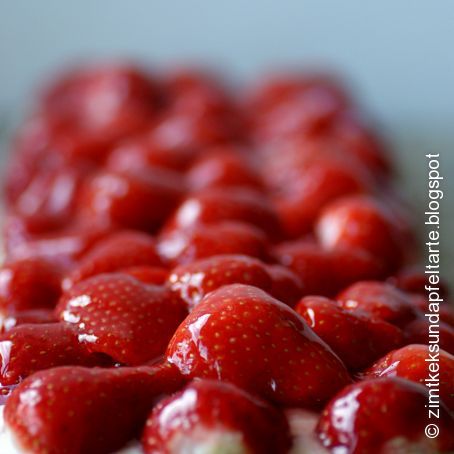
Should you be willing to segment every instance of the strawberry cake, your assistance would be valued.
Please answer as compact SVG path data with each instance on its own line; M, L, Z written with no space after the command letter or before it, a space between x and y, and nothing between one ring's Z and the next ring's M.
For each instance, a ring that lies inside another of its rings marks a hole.
M409 211L397 192L389 151L346 90L334 79L323 74L299 73L275 75L244 89L231 89L217 77L201 70L153 71L124 63L73 68L53 79L35 98L30 113L14 137L4 179L3 262L0 269L0 454L427 454L454 453L454 314L446 285L441 284L438 363L437 437L427 436L433 395L426 383L433 351L428 342L426 275Z

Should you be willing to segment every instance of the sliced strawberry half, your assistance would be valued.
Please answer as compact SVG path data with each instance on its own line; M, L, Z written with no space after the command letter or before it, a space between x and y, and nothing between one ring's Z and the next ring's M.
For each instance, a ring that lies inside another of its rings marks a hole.
M8 401L4 412L6 428L19 452L26 452L56 454L108 454L121 448L130 440L140 434L148 413L161 395L174 392L182 387L182 380L175 370L168 367L151 367L106 369L75 367L62 367L36 373L24 381L13 393Z
M256 287L236 284L222 287L208 294L179 327L169 344L167 355L169 361L177 366L183 374L192 377L214 378L225 380L279 403L289 405L319 405L328 399L338 390L350 382L350 378L343 364L327 345L316 336L299 315L287 306Z
M63 288L68 289L76 283L91 276L99 274L113 272L135 266L158 266L163 265L156 250L156 245L154 239L150 236L144 233L131 231L124 231L111 234L94 245L82 258L74 270L63 280Z
M169 276L168 281L171 289L179 295L188 304L189 310L197 305L206 294L224 285L239 283L250 285L263 289L284 302L293 305L301 294L301 285L298 279L292 272L277 265L267 265L255 258L233 254L231 255L221 255L195 261L191 263L176 267Z
M440 417L435 421L440 431L439 437L431 439L426 436L425 427L434 421L429 418L426 406L429 400L427 389L423 386L401 378L382 378L360 382L347 387L335 396L322 413L317 429L320 438L325 446L332 452L342 452L353 454L393 452L451 452L454 448L454 419L442 402L440 405Z
M432 346L432 352L427 345L413 344L391 352L373 364L362 376L366 378L381 377L401 377L426 385L426 379L428 380L427 385L429 390L435 386L439 386L440 396L448 407L454 411L454 356L442 350L437 351Z
M0 313L5 314L25 310L31 310L43 308L53 308L57 302L61 292L60 290L62 274L56 264L48 260L39 258L31 258L7 263L0 270Z
M392 285L387 283L375 281L362 281L352 285L340 293L337 298L338 302L345 309L357 313L362 313L388 322L398 326L402 326L415 319L420 315L420 311L415 305L412 295L405 293Z
M316 334L324 340L344 362L352 370L359 370L371 364L375 360L388 352L402 345L404 337L402 332L399 328L384 321L372 319L366 316L347 311L337 305L335 301L323 297L309 296L302 299L297 305L295 309L306 321Z
M263 231L257 227L243 222L235 221L226 221L208 225L199 225L184 229L174 229L163 232L158 243L158 250L162 257L173 264L186 264L198 259L224 254L240 254L264 259L268 259L268 241Z
M90 353L84 345L79 342L77 329L73 326L65 323L35 324L26 324L15 327L0 337L0 386L5 387L17 384L23 379L37 371L65 365L102 366L114 365L111 359L103 355Z
M206 380L199 380L192 383L179 393L159 403L154 409L147 422L142 441L145 453L150 454L158 452L213 452L287 453L291 445L291 440L287 421L283 413L269 404L228 383Z
M184 304L174 293L163 287L147 285L132 277L121 273L97 275L73 286L61 299L57 307L57 313L62 321L78 326L79 338L86 346L89 351L107 354L116 361L128 365L140 365L163 354L169 340L177 327L187 314Z

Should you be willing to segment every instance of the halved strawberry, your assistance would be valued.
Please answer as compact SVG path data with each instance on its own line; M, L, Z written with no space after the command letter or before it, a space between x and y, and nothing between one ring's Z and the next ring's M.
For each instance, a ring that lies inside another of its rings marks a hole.
M423 386L401 378L381 378L359 382L345 388L334 397L322 413L317 429L320 438L325 446L332 452L340 452L352 454L395 452L431 452L451 452L454 448L454 419L442 402L440 405L440 418L430 420L426 406L429 400L427 389ZM431 439L426 436L424 427L434 422L440 430L439 436Z
M319 295L332 297L347 286L359 280L370 279L380 279L386 277L386 271L381 262L368 252L360 249L352 248L338 248L334 250L327 251L318 244L308 239L281 243L274 248L274 252L280 262L294 271L300 279L303 285L303 295Z
M263 289L277 298L290 305L296 302L301 293L301 287L297 277L287 270L277 265L271 266L251 257L231 254L215 256L195 261L191 263L177 267L170 273L168 281L171 289L179 295L187 304L190 310L197 305L206 294L224 285L239 283L250 285ZM287 287L283 286L282 280Z
M17 384L23 379L37 371L65 365L75 365L94 366L110 365L114 363L107 357L91 353L79 341L77 329L73 326L63 323L48 323L44 324L26 324L15 327L0 337L0 386L5 387Z
M4 317L0 317L0 333L6 332L17 326L25 324L38 324L58 322L53 309L35 309L31 310L21 311L16 313L12 313Z
M113 226L120 228L129 228L153 232L157 230L176 205L185 190L181 186L181 178L172 172L164 169L156 169L152 171L117 172L109 171L100 171L87 181L81 192L79 216L91 219L94 224Z
M135 266L160 266L162 263L157 253L154 239L145 233L132 231L123 231L113 233L96 243L81 259L76 267L63 281L63 288L67 290L73 285L78 282L94 275L112 272Z
M366 250L381 260L390 272L398 268L403 262L405 254L405 247L410 239L403 235L404 227L399 223L391 210L377 199L361 196L350 196L331 203L323 211L317 223L316 229L317 235L322 245L328 249L335 249L339 247L348 248L352 247Z
M384 377L402 377L422 384L429 387L429 391L436 386L439 387L440 396L447 406L454 411L454 356L442 350L436 351L436 348L432 347L432 352L427 345L417 344L412 344L391 352L377 361L363 374L363 378Z
M340 305L345 309L352 312L366 314L372 317L383 320L401 327L418 317L420 313L419 309L415 306L412 295L405 293L392 285L387 283L375 281L362 281L352 285L340 293L337 298Z
M268 258L267 248L268 241L263 231L255 226L240 221L225 221L208 225L198 225L185 229L173 229L162 232L158 242L158 250L162 257L173 264L186 264L198 259L224 254L240 254L259 258L264 260Z
M194 191L216 187L246 187L258 189L263 189L264 185L258 172L247 159L247 154L243 154L233 146L219 146L206 150L206 153L199 158L188 171L187 176L188 186Z
M277 245L274 251L280 263L294 271L301 281L302 285L302 295L314 295L333 296L337 289L337 285L334 279L334 275L332 263L329 253L316 244L306 240L301 240L294 242L288 242Z
M222 287L208 294L178 328L168 346L167 355L169 361L177 366L183 374L191 377L214 378L227 381L279 403L289 405L319 405L328 399L338 390L350 382L350 378L343 364L327 345L316 336L299 315L287 306L256 287L237 284Z
M160 402L154 409L147 422L142 441L145 453L150 454L160 452L214 452L282 453L287 453L291 445L291 440L287 421L283 413L269 404L228 383L206 380L199 380L193 382L179 393Z
M412 344L418 343L419 344L427 344L429 340L436 341L439 345L439 347L449 353L454 355L454 328L450 325L436 319L437 320L435 324L430 324L428 319L421 317L412 321L404 327L404 332L407 343Z
M336 302L323 297L309 296L302 299L294 309L302 316L318 336L326 342L351 370L359 370L371 364L375 360L386 353L402 345L403 341L403 332L395 326L381 320L375 320L363 315L347 311L338 306Z
M198 224L211 224L223 221L240 221L251 224L265 231L270 237L275 238L280 235L280 228L277 216L270 203L263 194L249 189L241 188L231 188L227 191L221 188L213 188L209 190L205 190L193 195L185 200L178 208L166 224L166 229L172 229L176 228L181 229L188 228Z
M0 314L6 314L24 310L31 310L43 308L51 308L55 306L61 293L60 289L62 274L58 266L51 261L39 258L31 258L29 259L19 260L6 263L0 270Z
M167 344L175 330L186 315L184 304L174 293L163 287L147 285L132 277L121 273L99 275L80 282L63 295L57 307L57 313L61 320L78 326L79 338L90 352L104 353L120 363L130 365L139 365L152 360L164 353Z
M12 394L7 402L5 410L5 427L17 449L21 452L56 454L108 454L121 448L130 440L140 434L148 413L161 395L174 392L183 386L181 377L172 367L151 367L106 369L74 367L62 367L40 372L26 379Z

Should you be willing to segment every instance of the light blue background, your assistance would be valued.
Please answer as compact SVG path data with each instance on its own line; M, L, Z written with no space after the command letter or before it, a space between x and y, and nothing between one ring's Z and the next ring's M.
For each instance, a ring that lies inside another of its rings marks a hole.
M184 61L213 65L238 80L248 80L268 69L306 65L333 68L348 79L355 88L362 102L382 126L397 151L404 185L412 200L417 214L422 215L426 188L424 153L441 151L443 170L446 177L443 222L446 255L445 272L453 261L453 241L448 241L454 229L453 215L449 213L454 193L454 0L383 0L374 2L362 0L297 0L287 1L245 0L213 1L206 0L66 1L0 0L0 121L8 125L30 98L31 89L50 72L64 63L77 59L120 56L135 57L160 65Z

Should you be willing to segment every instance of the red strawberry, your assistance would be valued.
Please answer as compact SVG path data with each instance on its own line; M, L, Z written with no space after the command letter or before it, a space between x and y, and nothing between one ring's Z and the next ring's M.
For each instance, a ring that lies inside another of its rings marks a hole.
M135 266L147 265L148 266L160 266L162 263L157 253L154 239L150 236L144 233L132 231L121 231L123 232L114 233L97 242L82 258L77 266L63 282L63 288L68 289L73 285L78 282L94 275L112 272Z
M197 112L193 109L175 109L169 110L161 117L161 121L157 124L153 135L155 139L162 147L168 148L183 147L181 148L202 149L215 145L241 140L241 134L240 125L236 118L223 112L203 111L203 108Z
M451 452L454 448L454 419L442 402L440 406L440 417L434 421L428 417L427 405L429 396L427 390L424 386L399 378L383 378L360 382L347 387L335 396L322 413L317 430L324 445L332 452L341 452L351 454L394 452ZM425 425L436 422L441 434L432 440L425 435Z
M400 329L384 321L371 319L365 316L347 311L338 306L335 302L323 297L309 296L302 299L294 309L301 315L316 334L329 345L351 370L359 370L371 364L376 359L403 344L403 334Z
M424 273L424 268L419 266L412 266L400 270L396 275L389 278L388 281L392 284L404 291L411 293L415 293L427 296L427 291L425 287L431 285L429 281L428 275ZM438 286L443 296L447 296L449 292L444 282L439 282Z
M229 220L234 221L240 221L251 224L263 230L272 237L277 237L280 233L279 221L269 201L260 193L244 188L231 188L227 191L220 188L211 188L213 189L203 191L188 198L180 205L174 214L167 223L167 229L183 229L191 227L198 224L211 224Z
M80 339L89 351L107 354L116 361L129 365L139 365L154 359L163 353L170 338L186 314L184 304L170 291L164 288L145 284L130 276L120 273L98 275L78 283L63 295L57 307L57 312L61 320L77 325Z
M181 180L172 172L156 168L154 171L118 172L103 171L96 174L87 183L81 192L80 216L90 218L96 223L149 231L155 231L174 208L182 195Z
M336 287L336 293L348 286L358 281L367 280L380 280L385 278L388 274L386 269L381 260L369 252L361 249L350 247L345 249L339 247L329 253L333 275L332 277Z
M17 326L25 324L35 324L52 323L57 321L53 309L36 309L32 310L22 311L12 314L10 314L4 318L0 318L0 332L6 332Z
M190 377L215 378L233 383L240 387L279 403L287 405L319 405L351 381L343 364L327 345L316 336L300 316L287 306L255 287L236 284L226 286L209 293L178 328L168 346L167 357L185 375Z
M275 201L278 212L287 235L291 237L297 237L310 232L319 213L327 204L345 195L356 193L363 193L371 190L372 184L360 167L345 166L345 162L341 162L333 159L319 159L299 169L292 169L298 176L295 182L287 186L281 194L277 196Z
M267 239L263 231L252 225L241 222L233 221L227 221L208 225L197 225L187 229L175 229L168 231L164 231L158 243L158 249L161 256L172 263L177 263L182 264L191 262L198 259L224 254L239 254L246 255L263 259L267 259Z
M428 379L427 385L430 389L436 385L439 386L439 390L440 396L449 409L454 411L454 356L442 350L438 351L433 346L431 351L427 345L413 344L393 351L389 353L374 364L363 374L363 378L386 377L392 377L396 376L411 380L426 386L426 379Z
M404 256L404 245L408 243L408 238L403 238L403 228L396 220L392 212L376 199L359 196L353 196L333 202L326 207L319 218L316 229L317 235L322 245L328 249L345 248L355 248L364 249L382 260L390 272L401 266Z
M92 354L79 342L77 329L70 325L62 323L52 323L48 324L26 324L15 327L0 337L0 383L2 387L6 387L17 384L23 379L37 371L65 365L83 365L87 366L104 365L109 365L113 363L101 355Z
M15 202L14 207L14 212L23 219L27 226L28 231L35 233L42 233L50 231L54 231L67 225L70 218L74 216L74 211L77 201L78 192L84 177L92 171L92 166L83 162L70 166L66 163L59 162L48 169L43 169L34 176Z
M268 293L279 300L288 304L293 307L302 295L302 283L296 274L291 270L285 267L278 265L267 265L266 268L272 280L272 286Z
M437 319L435 324L429 325L429 320L421 318L412 321L404 327L404 333L406 338L406 342L410 344L427 344L429 340L439 342L439 347L449 353L454 355L454 328L451 326Z
M153 135L153 127L150 132L133 137L117 145L110 154L106 165L108 169L121 172L128 171L126 172L147 169L152 169L158 167L165 168L176 171L184 171L197 155L197 151L189 147L181 146L165 146L156 141Z
M55 263L48 260L37 258L32 258L21 260L13 261L6 264L0 269L0 313L5 314L26 310L32 310L42 308L50 308L54 307L60 295L61 272Z
M163 285L167 282L169 271L167 268L160 267L136 266L134 267L126 268L122 270L122 273L129 275L146 284Z
M258 189L263 189L263 183L258 172L254 169L246 158L247 155L241 155L241 152L230 146L219 146L216 148L207 150L207 153L200 158L189 170L187 174L187 179L189 187L195 191L215 187L248 187Z
M413 303L412 296L387 283L372 281L363 281L352 285L340 293L337 298L341 306L345 309L353 312L366 314L372 317L380 319L399 326L403 326L410 321L414 320L420 313Z
M192 383L179 393L160 402L154 409L147 422L142 441L145 453L194 451L207 452L217 452L280 453L287 453L291 445L291 440L287 421L283 413L262 400L256 398L228 383L206 380L199 380Z
M296 242L281 243L276 247L274 251L281 264L293 270L300 280L302 284L302 295L315 295L332 296L336 293L337 286L334 280L332 261L328 252L321 249L317 244L305 240L301 240Z
M168 367L153 368L147 367L136 368L90 369L79 367L61 367L37 373L24 381L13 393L6 404L5 413L6 429L15 444L21 452L56 454L108 454L121 448L140 433L148 413L161 395L174 392L182 386L181 377L172 369Z
M257 259L241 255L221 255L199 260L177 267L170 273L168 281L171 289L179 295L187 304L190 310L196 306L206 294L224 285L239 283L255 286L266 291L275 297L290 305L296 302L301 290L299 280L289 272L278 265L269 266ZM288 287L284 288L287 283Z
M38 235L28 232L23 220L15 216L7 216L4 232L4 240L7 257L12 260L19 260L33 258L46 258L59 263L65 268L70 268L74 263L78 259L97 241L111 231L104 226L95 226L88 220L83 221L56 232L50 232Z

